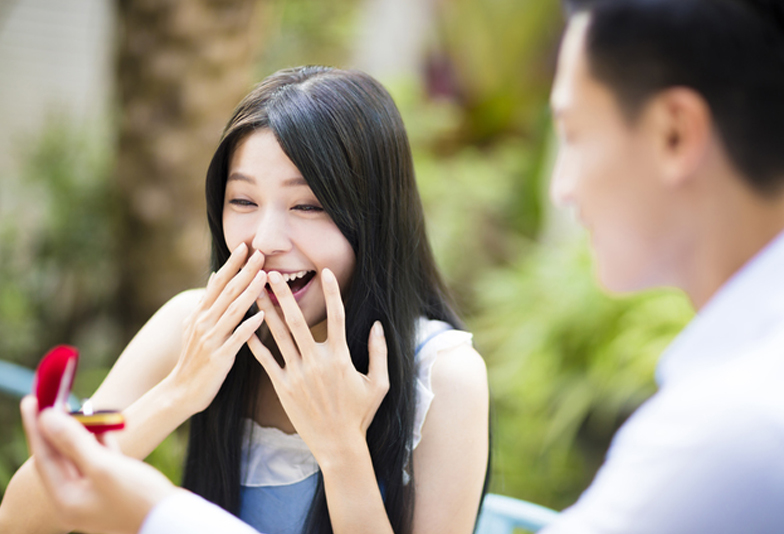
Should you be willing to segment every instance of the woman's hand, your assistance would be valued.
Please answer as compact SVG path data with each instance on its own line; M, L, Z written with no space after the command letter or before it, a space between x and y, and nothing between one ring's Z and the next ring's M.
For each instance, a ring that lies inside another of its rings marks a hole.
M241 323L243 318L253 303L264 290L267 275L261 269L264 259L260 252L256 251L242 268L242 264L248 253L247 247L244 243L235 249L223 267L211 276L202 300L186 322L183 338L183 348L177 363L167 378L181 392L194 413L204 410L211 403L232 366L238 351L254 334L261 324L264 315L261 311Z
M328 338L322 343L316 342L288 285L278 272L268 272L268 280L284 314L281 318L269 297L264 293L257 302L265 314L268 327L277 344L285 363L285 368L280 366L269 351L254 334L248 343L255 356L267 372L280 401L293 425L312 452L320 465L341 452L346 442L358 437L364 442L367 430L389 388L387 361L387 348L381 323L375 322L369 337L369 367L367 376L358 372L353 365L345 337L345 314L338 283L332 271L323 269L321 276L327 310Z

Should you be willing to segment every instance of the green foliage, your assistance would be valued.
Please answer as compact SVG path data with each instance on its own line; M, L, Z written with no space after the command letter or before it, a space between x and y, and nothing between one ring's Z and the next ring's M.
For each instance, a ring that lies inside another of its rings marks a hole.
M349 53L349 44L355 24L359 2L355 0L334 0L327 2L316 0L267 0L264 4L266 24L266 33L257 68L257 79L260 80L279 69L306 64L338 65L344 63Z
M115 238L117 231L115 193L109 171L113 162L113 153L102 138L93 131L80 130L70 125L66 118L51 120L40 137L28 145L19 177L7 176L3 182L3 194L12 195L16 201L0 213L0 357L33 368L44 353L54 344L71 343L80 348L80 367L73 390L78 397L90 396L103 380L122 346L121 331L115 311L118 254ZM0 493L5 489L11 476L28 456L16 400L0 396L0 427L7 430L0 434ZM185 440L184 434L176 433L162 443L150 457L150 462L174 480L179 480Z
M457 80L459 97L463 108L461 134L467 141L482 144L495 141L511 133L532 132L537 125L542 103L542 96L547 94L552 80L553 54L562 23L559 2L536 0L455 0L441 6L440 31L446 56L451 60Z
M74 388L77 395L85 396L92 392L95 384L85 384L85 380L117 351L118 333L111 311L112 298L115 285L114 198L108 177L112 154L94 132L74 129L65 118L52 119L39 138L27 144L18 176L5 176L2 185L5 198L14 198L0 210L0 357L33 368L44 353L54 344L69 343L79 346L81 350L80 371ZM4 489L11 475L26 457L26 449L21 428L16 400L2 397L0 415L0 426L13 430L0 435L0 489Z
M65 119L53 119L40 138L30 144L19 177L8 177L3 186L16 202L7 211L0 214L0 349L3 358L33 367L47 347L57 343L72 342L85 349L87 360L93 362L106 356L108 347L103 341L115 284L115 203L108 176L111 154L96 136L70 127ZM103 354L93 355L93 349L97 349Z

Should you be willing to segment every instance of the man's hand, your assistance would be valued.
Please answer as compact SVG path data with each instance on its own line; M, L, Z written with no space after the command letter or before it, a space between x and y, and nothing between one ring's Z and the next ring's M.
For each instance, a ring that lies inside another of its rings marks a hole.
M115 446L111 433L103 434L97 439L67 414L48 408L39 414L37 400L29 395L22 400L21 411L26 434L39 476L63 520L69 528L86 532L103 532L111 534L136 534L150 510L158 503L178 490L164 475L145 463L122 455Z

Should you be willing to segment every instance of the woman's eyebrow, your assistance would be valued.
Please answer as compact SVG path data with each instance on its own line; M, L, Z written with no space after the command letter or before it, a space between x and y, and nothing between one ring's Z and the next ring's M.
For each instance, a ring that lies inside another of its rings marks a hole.
M227 179L227 183L233 181L243 181L251 184L256 185L256 180L251 176L235 171L230 174ZM308 186L307 182L302 176L298 176L285 179L282 183L282 185L287 187L300 186Z
M244 181L255 185L256 183L255 179L250 176L237 172L233 172L227 177L227 182L236 181L234 180L240 181Z
M308 186L307 181L303 177L299 176L300 177L295 177L289 178L283 181L283 186Z

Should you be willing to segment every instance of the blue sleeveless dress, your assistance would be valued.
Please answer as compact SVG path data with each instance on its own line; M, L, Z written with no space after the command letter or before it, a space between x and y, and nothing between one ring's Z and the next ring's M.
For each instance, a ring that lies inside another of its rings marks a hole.
M248 418L245 423L245 441L241 471L241 503L240 518L264 534L301 534L317 484L318 465L305 443L297 434L287 434L275 428L262 427ZM415 356L417 367L417 400L414 425L413 448L418 445L426 415L433 398L431 383L431 372L438 352L471 342L471 333L453 329L449 324L439 321L420 319L417 325L417 346Z

